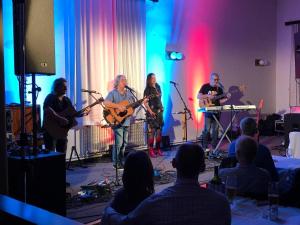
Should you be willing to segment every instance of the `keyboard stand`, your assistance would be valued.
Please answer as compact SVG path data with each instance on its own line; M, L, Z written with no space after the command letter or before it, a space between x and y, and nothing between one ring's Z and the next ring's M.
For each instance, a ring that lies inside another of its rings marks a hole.
M227 134L238 112L239 111L233 111L233 115L230 122L229 123L225 130L224 129L220 122L214 114L213 113L213 117L218 125L221 129L223 133L219 141L218 142L217 146L214 148L212 153L213 155L218 153L218 148L219 148L221 144L223 139L226 137L230 144L231 142L231 141Z

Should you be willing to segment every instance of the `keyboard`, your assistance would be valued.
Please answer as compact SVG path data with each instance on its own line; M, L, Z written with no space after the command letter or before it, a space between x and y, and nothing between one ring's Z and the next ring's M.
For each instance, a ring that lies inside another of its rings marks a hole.
M216 106L202 107L198 109L198 112L218 112L235 111L243 111L256 110L256 106L254 105L225 105L223 106Z

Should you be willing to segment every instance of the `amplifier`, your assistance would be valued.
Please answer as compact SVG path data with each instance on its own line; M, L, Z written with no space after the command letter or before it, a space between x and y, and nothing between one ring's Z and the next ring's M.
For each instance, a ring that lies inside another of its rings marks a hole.
M6 129L7 133L12 133L14 137L15 137L19 136L21 129L21 118L20 120L21 112L21 108L19 104L15 104L17 105L8 105L5 107L6 113ZM33 133L32 132L33 125L32 122L32 106L25 106L25 129L27 134ZM38 106L37 104L37 118L38 130L42 129L41 128L40 108L39 104Z

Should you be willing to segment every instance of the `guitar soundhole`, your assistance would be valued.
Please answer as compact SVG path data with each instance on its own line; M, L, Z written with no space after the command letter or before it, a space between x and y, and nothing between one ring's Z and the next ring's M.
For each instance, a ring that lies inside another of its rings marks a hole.
M127 110L124 111L119 113L118 116L123 117L127 114Z

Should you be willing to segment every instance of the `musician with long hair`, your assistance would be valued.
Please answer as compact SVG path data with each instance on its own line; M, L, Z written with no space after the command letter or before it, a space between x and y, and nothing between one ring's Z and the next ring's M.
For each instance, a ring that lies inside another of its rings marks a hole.
M210 76L210 82L203 85L202 86L198 93L199 105L200 107L205 106L209 106L205 104L213 104L214 106L218 106L222 104L226 101L227 101L229 96L225 96L221 98L218 98L218 96L222 96L224 93L224 88L222 84L220 82L220 75L217 73L212 72ZM220 115L220 113L210 113L206 112L205 115L204 128L202 132L202 146L205 150L208 146L208 142L211 133L211 144L214 149L217 146L218 138L218 131L219 127L217 123L213 117L213 114L219 119Z
M150 97L149 101L144 104L147 110L147 114L148 134L148 140L149 156L152 157L161 156L163 155L160 148L161 141L162 137L161 134L162 128L164 124L163 117L163 107L161 99L161 90L160 86L156 81L156 77L154 73L149 73L147 76L146 87L144 91L144 96L155 96L151 98ZM156 145L154 149L154 147L154 140Z
M46 150L51 151L55 150L59 152L66 153L68 140L67 138L67 134L59 136L55 129L56 125L60 127L66 128L70 128L78 124L77 123L76 120L71 116L77 112L72 103L70 99L66 96L67 88L67 80L63 78L58 78L53 82L52 89L52 93L48 94L44 101L43 107L44 111L44 119L43 123L44 131L43 137ZM75 117L80 117L86 115L91 111L89 107L84 111Z
M131 92L126 89L127 83L127 78L123 75L117 75L114 81L114 86L113 90L109 92L104 102L105 107L115 110L119 112L123 112L127 110L125 106L119 103L124 101L128 101L130 103L134 103L135 99ZM114 136L115 136L114 149L112 152L112 156L113 166L116 168L123 168L123 162L125 149L128 142L128 134L130 123L130 116L125 118L122 122L115 126L113 126Z

